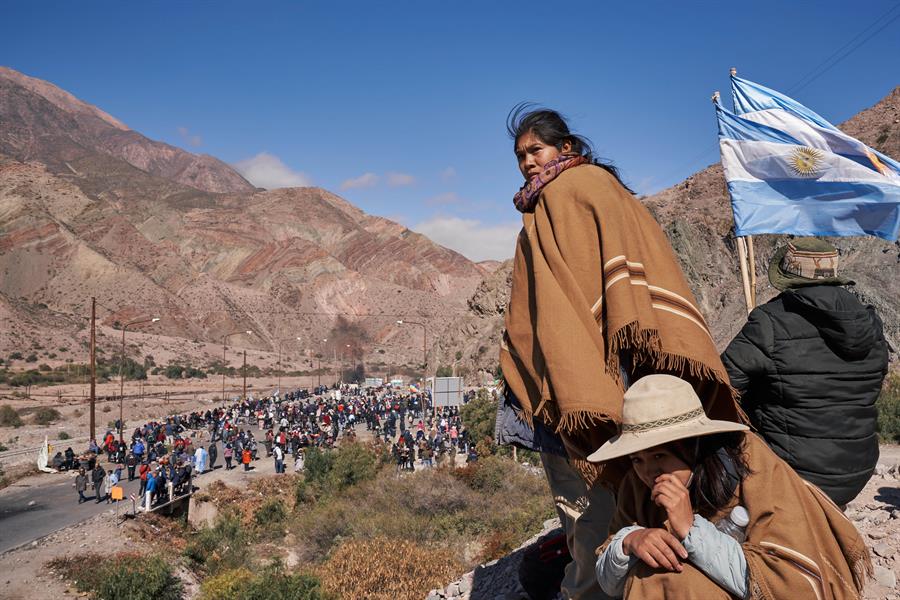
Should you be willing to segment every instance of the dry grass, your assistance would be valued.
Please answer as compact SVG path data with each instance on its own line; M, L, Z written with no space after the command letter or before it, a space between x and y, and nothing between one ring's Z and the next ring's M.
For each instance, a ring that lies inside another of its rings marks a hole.
M341 598L366 598L370 600L421 600L432 589L441 587L464 571L464 567L455 557L454 553L442 548L421 544L405 539L379 537L368 540L350 540L340 545L328 560L316 569L325 591Z

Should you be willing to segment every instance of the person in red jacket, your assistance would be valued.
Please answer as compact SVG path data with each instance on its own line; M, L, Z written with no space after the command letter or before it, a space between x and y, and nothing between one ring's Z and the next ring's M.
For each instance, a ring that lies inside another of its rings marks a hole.
M252 453L248 448L244 448L242 452L242 462L244 466L244 471L250 471L250 464L252 457Z

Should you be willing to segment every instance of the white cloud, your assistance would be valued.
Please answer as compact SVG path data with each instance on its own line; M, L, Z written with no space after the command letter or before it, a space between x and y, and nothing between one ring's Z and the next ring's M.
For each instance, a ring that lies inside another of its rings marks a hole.
M378 182L379 178L375 173L368 172L356 178L346 180L342 182L340 188L341 190L354 189L367 188L375 186Z
M429 206L436 206L459 205L466 203L463 199L458 196L455 192L448 192L426 199L425 204Z
M393 172L390 172L386 174L388 185L392 187L399 187L412 185L415 181L415 177L409 174Z
M177 132L184 142L192 147L198 147L202 145L203 141L201 136L196 134L192 134L187 127L181 126L177 128Z
M282 162L277 156L263 152L251 158L240 161L233 165L243 176L255 186L270 189L289 187L305 187L311 185L311 179L307 174L293 170Z
M444 169L441 173L441 179L445 182L451 181L457 177L457 173L454 167L450 166Z
M473 261L492 260L504 260L512 257L515 251L516 238L521 228L521 222L511 222L489 225L477 220L448 216L436 216L416 225L411 229L425 235L435 242L460 253Z

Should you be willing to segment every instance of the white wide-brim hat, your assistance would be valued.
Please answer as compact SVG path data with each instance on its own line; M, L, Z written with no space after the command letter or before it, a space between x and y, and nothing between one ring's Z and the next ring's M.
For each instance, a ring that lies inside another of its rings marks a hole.
M621 432L588 456L588 461L601 462L621 457L677 440L720 433L749 430L747 426L734 422L708 419L697 395L690 383L671 375L655 374L643 377L633 384L624 395L623 414Z

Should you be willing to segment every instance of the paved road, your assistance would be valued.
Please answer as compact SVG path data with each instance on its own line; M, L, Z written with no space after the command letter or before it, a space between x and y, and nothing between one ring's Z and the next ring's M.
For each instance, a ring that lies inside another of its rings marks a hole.
M108 510L115 510L115 504L96 503L91 495L91 502L78 504L78 495L74 487L75 475L70 473L34 476L13 484L0 492L0 554L61 529L75 524ZM127 482L127 470L123 470L126 479L120 484L125 488L125 501L119 504L120 513L131 509L130 494L138 494L141 482L137 478L131 482ZM220 440L216 467L224 466L223 451ZM264 432L254 431L257 440L264 439ZM261 443L260 460L265 460L265 448ZM194 479L194 485L203 484L202 476ZM102 467L110 468L103 454ZM86 496L93 493L89 486Z
M0 554L64 528L81 522L107 510L115 510L115 504L97 503L92 499L89 503L78 504L78 495L74 487L74 473L44 474L27 478L0 491ZM264 443L265 431L252 427L253 433L259 444L259 460L253 463L254 472L261 474L274 474L274 460L266 457ZM125 489L125 500L119 506L120 512L131 511L130 493L137 495L140 486L139 480L127 481L127 470L122 471L126 478L121 484ZM218 478L224 471L223 447L221 440L217 443L218 451L215 475L208 473L194 478L194 486L201 486L210 478ZM357 426L356 430L361 442L371 439L371 433L366 431L364 426ZM294 459L288 454L286 468L291 469ZM111 465L102 459L101 465L108 469ZM92 492L89 485L86 497Z

